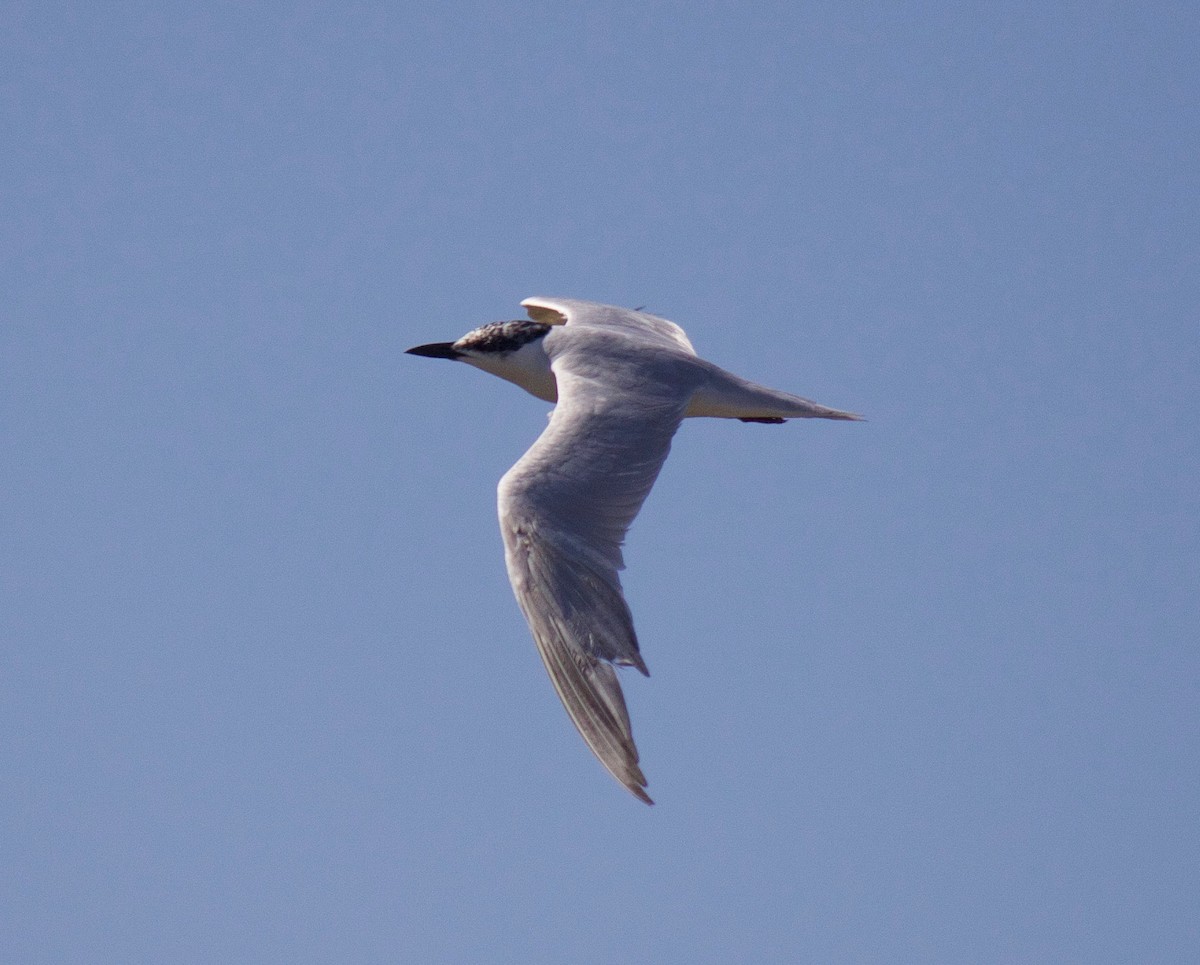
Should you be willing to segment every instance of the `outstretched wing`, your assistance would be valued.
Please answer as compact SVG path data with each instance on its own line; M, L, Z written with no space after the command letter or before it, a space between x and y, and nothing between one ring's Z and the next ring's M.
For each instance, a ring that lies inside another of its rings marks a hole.
M587 744L613 776L644 802L651 803L614 664L632 666L647 674L617 573L623 566L621 547L627 529L646 498L664 462L699 375L674 352L632 351L626 338L575 324L573 316L566 328L546 337L558 386L558 403L543 434L499 482L498 505L509 578L551 679L565 707Z
M654 345L695 356L695 351L684 330L673 322L645 312L576 299L536 296L520 302L533 320L550 325L569 325L575 328L590 327L622 332L637 339L647 346Z

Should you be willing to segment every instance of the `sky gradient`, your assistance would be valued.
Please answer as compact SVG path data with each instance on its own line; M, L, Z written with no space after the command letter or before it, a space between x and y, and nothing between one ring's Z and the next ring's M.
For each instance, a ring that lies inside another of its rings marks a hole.
M1192 962L1200 942L1200 432L1200 13L1194 4L501 3L6 3L0 13L0 444L0 858L0 947L11 962L319 963ZM742 376L868 416L866 424L688 421L627 543L624 582L652 677L623 676L654 809L637 803L594 762L554 696L507 583L495 517L495 483L543 427L548 406L485 374L402 354L520 312L531 294L584 298L651 310L682 324L702 355Z

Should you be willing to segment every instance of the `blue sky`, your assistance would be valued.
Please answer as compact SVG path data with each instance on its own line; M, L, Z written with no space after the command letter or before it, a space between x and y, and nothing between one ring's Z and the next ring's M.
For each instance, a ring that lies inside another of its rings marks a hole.
M1193 4L606 3L6 3L0 16L0 188L0 726L1 943L11 961L564 963L1193 961L1200 896L1200 485L1199 15ZM509 317L534 293L644 306L683 325L702 354L744 376L869 416L867 424L688 422L628 541L625 583L652 676L625 685L655 808L639 805L593 761L553 694L506 582L494 507L495 482L543 427L547 405L481 373L404 356L403 349Z

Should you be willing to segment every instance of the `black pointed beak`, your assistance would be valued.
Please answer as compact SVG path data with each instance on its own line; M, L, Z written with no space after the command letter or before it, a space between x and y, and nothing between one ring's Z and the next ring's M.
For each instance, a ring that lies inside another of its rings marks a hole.
M445 342L443 343L434 343L417 346L406 350L406 354L411 354L425 357L449 359L453 360L461 357L461 353L454 349L453 343Z

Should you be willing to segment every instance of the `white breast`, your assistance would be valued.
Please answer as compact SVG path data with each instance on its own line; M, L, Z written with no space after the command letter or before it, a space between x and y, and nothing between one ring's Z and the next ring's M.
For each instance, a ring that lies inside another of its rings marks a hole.
M557 402L557 388L555 378L550 366L550 360L545 351L542 338L536 338L514 351L503 353L478 353L466 351L462 360L484 371L516 384L539 399L553 403Z

